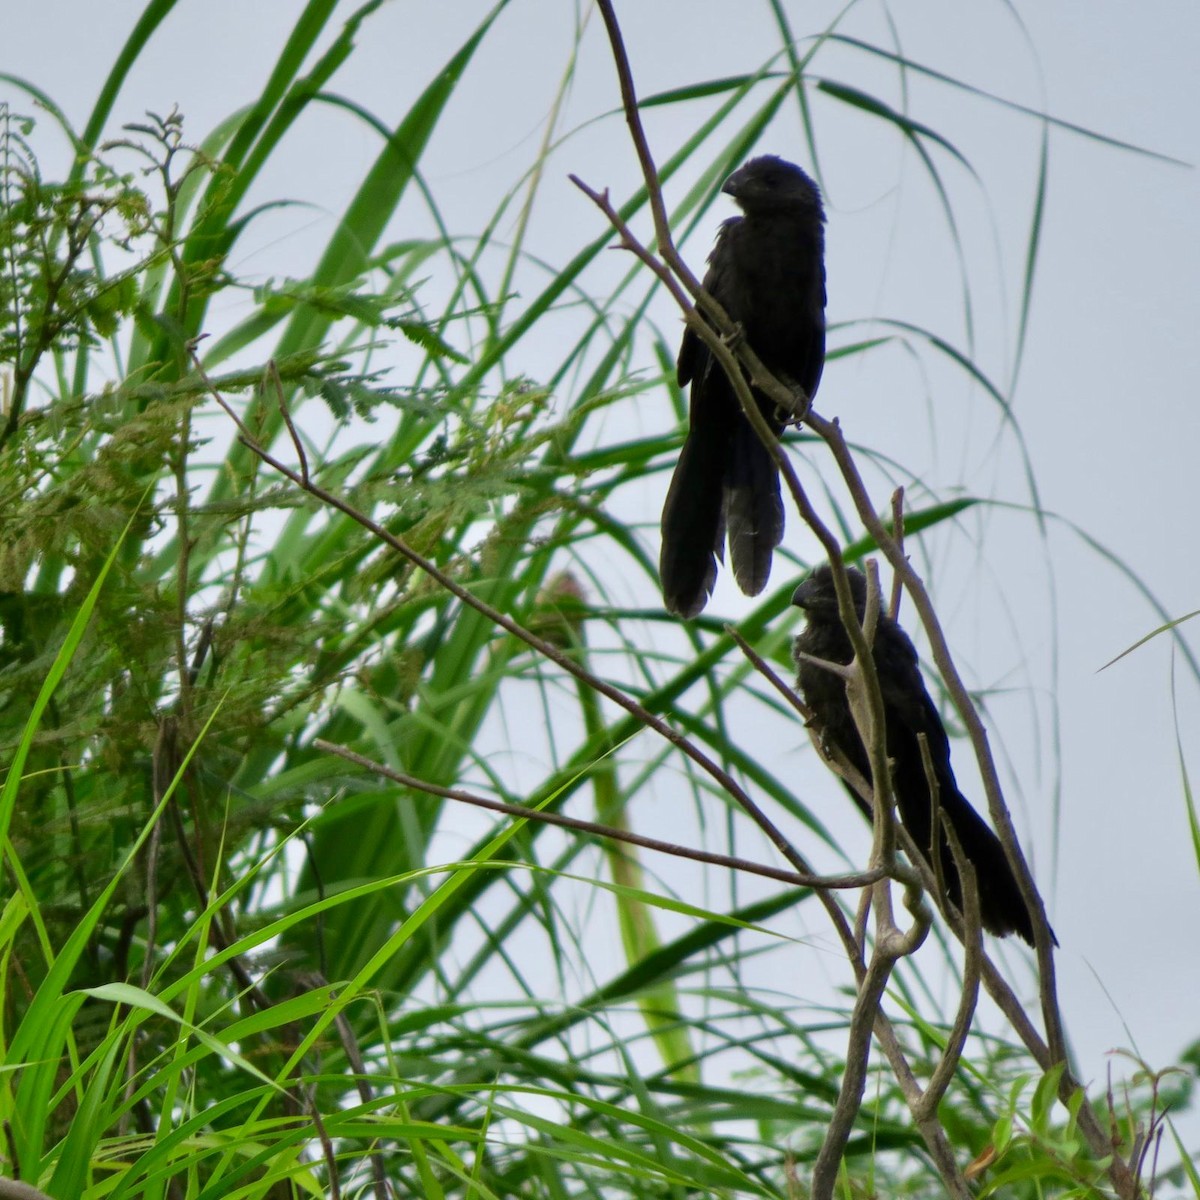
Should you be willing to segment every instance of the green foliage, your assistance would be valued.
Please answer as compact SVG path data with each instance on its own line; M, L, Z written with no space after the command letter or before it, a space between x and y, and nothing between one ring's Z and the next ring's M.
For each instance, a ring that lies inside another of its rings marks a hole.
M146 230L149 217L144 195L97 163L85 178L52 185L42 179L31 143L32 119L18 116L0 105L0 361L11 365L11 394L6 397L5 425L0 434L0 448L12 437L26 402L27 391L45 356L91 347L115 333L122 319L135 311L140 265L120 273L101 273L92 257L98 246L123 247Z

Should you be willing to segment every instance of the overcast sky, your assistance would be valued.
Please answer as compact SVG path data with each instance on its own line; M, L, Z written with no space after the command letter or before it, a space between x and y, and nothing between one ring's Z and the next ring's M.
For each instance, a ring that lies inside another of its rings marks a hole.
M1013 692L989 703L990 723L1021 781L1016 820L1050 898L1068 1026L1087 1079L1103 1077L1106 1050L1135 1043L1153 1066L1167 1066L1200 1031L1200 879L1190 845L1175 742L1169 640L1161 639L1102 673L1099 667L1158 623L1142 597L1104 557L1069 530L1075 524L1132 568L1173 615L1200 608L1196 507L1200 414L1200 189L1195 171L1051 130L1047 198L1029 336L1013 401L1049 524L1045 542L1027 514L999 512L934 547L935 595L974 684ZM1016 3L1024 31L1003 3L926 2L894 11L905 54L983 90L1190 165L1200 156L1200 6L1184 0ZM961 284L946 224L918 161L873 121L819 95L812 103L827 202L830 344L835 348L879 331L861 322L876 314L932 327L964 347ZM882 448L945 495L960 486L1019 507L1030 503L1019 446L984 397L957 373L897 349L830 363L820 392L820 410L840 417L851 439ZM578 14L565 0L515 0L461 86L423 166L453 230L474 231L533 156ZM978 179L939 156L955 202L976 300L977 355L1000 383L1009 381L1041 129L1038 122L917 76L909 77L911 114L955 142L978 171ZM117 107L118 123L179 104L195 139L256 94L301 5L291 1L184 0L142 57ZM295 134L256 193L305 200L272 238L240 244L234 270L252 277L303 273L379 148L374 134L340 114L316 112ZM647 0L619 5L642 94L758 69L776 46L767 4L746 0ZM107 69L141 10L125 0L57 0L23 7L20 22L6 22L0 69L36 82L82 127ZM486 9L475 1L399 0L380 9L335 88L394 123ZM556 151L530 243L553 265L601 230L599 219L564 178L571 170L622 198L637 186L636 165L619 118L587 126ZM616 84L598 18L591 17L564 124L568 129L617 106ZM901 102L894 71L852 49L825 46L811 70ZM714 105L654 110L648 124L661 162ZM1200 772L1200 705L1195 684L1179 664L1179 738L1188 769ZM1048 805L1056 777L1047 691L1056 684L1061 720L1061 855L1054 864ZM794 105L783 110L760 146L810 166ZM881 5L852 8L841 32L884 45L888 37ZM786 4L798 36L817 33L837 10L827 4ZM685 248L698 268L727 203ZM659 430L671 419L665 397L633 418ZM793 520L787 546L811 558L814 542ZM723 582L713 605L735 615L741 602ZM804 785L837 806L833 786L808 774ZM543 366L531 347L521 368L536 378ZM797 739L796 769L815 769ZM676 317L664 306L654 318L669 331ZM626 599L653 602L639 581ZM1042 723L1031 729L1031 695Z

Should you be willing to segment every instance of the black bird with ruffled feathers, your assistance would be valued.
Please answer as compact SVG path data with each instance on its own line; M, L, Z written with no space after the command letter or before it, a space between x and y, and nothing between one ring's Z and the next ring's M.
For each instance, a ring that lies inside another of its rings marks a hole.
M950 743L939 714L923 683L916 648L897 622L880 613L871 650L883 700L887 755L891 765L893 789L899 818L928 863L933 864L933 824L929 782L920 749L919 735L925 735L936 781L941 821L952 827L976 874L983 928L999 937L1013 933L1033 944L1032 920L1000 841L958 789L950 760ZM835 749L870 782L872 778L869 759L852 715L843 678L801 656L847 665L853 658L853 648L840 617L832 571L824 564L797 588L791 602L805 611L808 625L794 642L798 689L812 714L812 722L827 748ZM940 868L949 898L961 910L961 882L944 831L939 838ZM861 621L866 607L867 581L861 570L846 568L857 615ZM870 808L852 789L848 789L869 820Z
M660 576L666 608L688 619L702 611L711 593L727 540L736 583L746 595L757 595L767 584L774 550L783 537L784 515L777 470L769 454L743 412L727 374L691 328L686 329L677 363L678 384L691 385L689 430L667 496L662 517ZM751 159L725 182L722 191L733 197L744 215L725 220L719 231L702 284L721 304L765 366L785 384L812 400L821 378L825 352L824 214L818 186L797 166L773 155ZM784 425L774 403L755 389L755 400L777 437Z

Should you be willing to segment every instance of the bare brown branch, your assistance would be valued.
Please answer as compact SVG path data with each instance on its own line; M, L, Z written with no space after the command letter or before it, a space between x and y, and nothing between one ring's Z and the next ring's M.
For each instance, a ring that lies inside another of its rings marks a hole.
M390 768L346 747L317 738L313 744L315 748L338 756L382 777L413 790L504 815L567 829L589 836L624 843L667 855L761 876L800 887L839 889L850 889L870 886L882 876L880 872L872 871L834 876L823 876L782 870L739 857L699 850L560 814L481 797L462 789L443 787Z

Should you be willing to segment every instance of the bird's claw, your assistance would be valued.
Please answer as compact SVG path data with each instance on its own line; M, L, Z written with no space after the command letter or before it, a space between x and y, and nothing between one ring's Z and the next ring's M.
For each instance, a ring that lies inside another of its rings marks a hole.
M785 407L778 403L775 408L775 419L780 425L798 427L810 411L812 404L811 398L800 384L785 374L776 371L776 377L790 392L792 399L791 406Z

